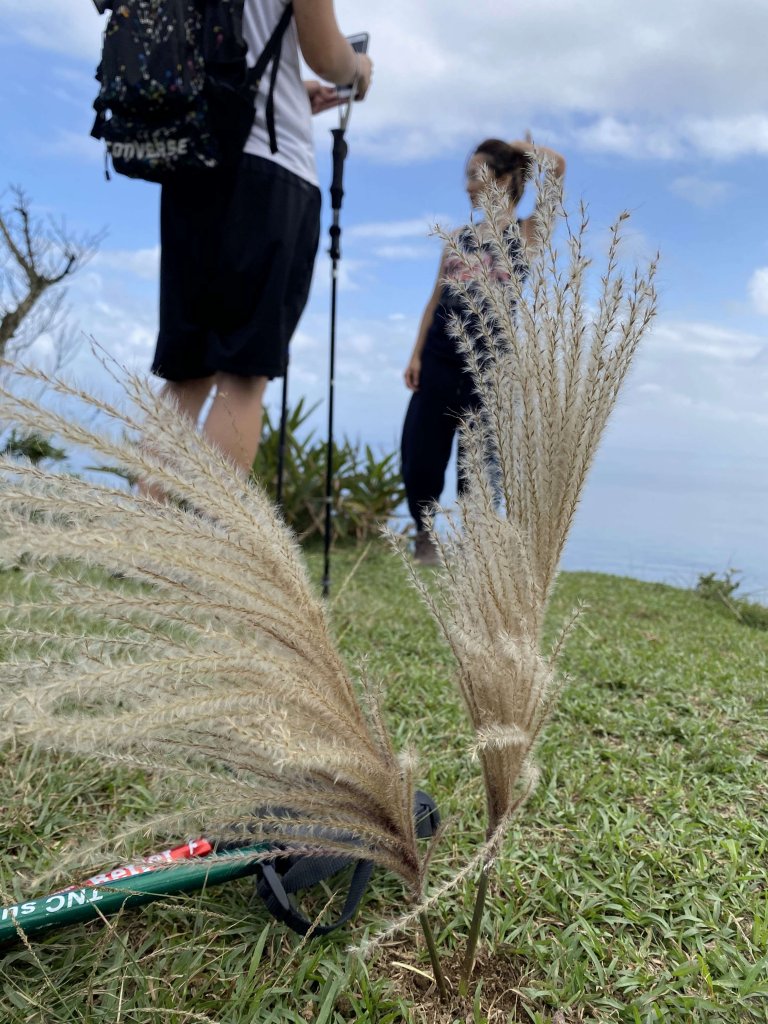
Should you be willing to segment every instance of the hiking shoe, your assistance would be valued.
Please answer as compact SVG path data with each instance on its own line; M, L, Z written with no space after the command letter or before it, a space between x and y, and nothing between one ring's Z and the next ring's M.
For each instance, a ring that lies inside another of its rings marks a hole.
M430 534L426 531L417 531L415 538L413 557L415 562L420 565L431 566L436 566L440 565L440 560L437 547Z

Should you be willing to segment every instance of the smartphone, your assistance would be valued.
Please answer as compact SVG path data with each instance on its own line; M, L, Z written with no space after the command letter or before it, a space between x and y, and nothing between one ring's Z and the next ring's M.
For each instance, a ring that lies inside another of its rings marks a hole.
M363 54L367 53L369 41L369 33L359 33L359 34L348 36L347 39L355 51ZM352 88L352 82L349 85L337 87L337 92L340 99L347 99L351 96Z

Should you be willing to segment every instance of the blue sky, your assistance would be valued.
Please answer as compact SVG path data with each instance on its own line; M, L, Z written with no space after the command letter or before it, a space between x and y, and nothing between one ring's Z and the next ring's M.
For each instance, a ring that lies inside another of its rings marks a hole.
M577 6L568 0L499 4L498 0L391 0L377 4L338 0L337 12L344 31L369 30L376 73L372 94L352 113L346 179L337 386L338 429L389 449L395 446L407 398L401 377L436 270L439 244L427 235L430 222L461 223L467 215L461 172L467 153L484 136L518 137L528 130L568 159L567 196L590 204L592 248L602 251L610 221L624 208L632 212L625 256L630 260L662 251L660 317L636 364L596 466L577 532L603 531L583 547L583 567L603 567L599 554L608 543L616 568L651 564L653 544L662 543L660 576L675 577L674 546L664 545L665 519L653 494L682 493L675 515L700 519L716 506L723 513L688 543L687 562L721 572L727 558L739 559L758 590L768 587L768 557L764 540L768 502L768 203L764 189L768 170L768 5L752 0L731 0L726 18L717 0L647 0L642 6L607 0ZM89 0L0 0L0 185L23 184L39 211L64 216L75 231L109 229L100 253L70 287L71 319L126 365L143 370L150 363L156 326L157 187L104 175L101 147L88 137L102 23ZM327 375L328 267L324 234L310 303L293 346L291 395L322 399ZM654 537L620 522L627 510L610 489L618 480L629 504L648 503L644 523L655 523ZM331 113L316 120L317 152L324 194L329 174ZM85 345L72 368L85 380L98 373Z

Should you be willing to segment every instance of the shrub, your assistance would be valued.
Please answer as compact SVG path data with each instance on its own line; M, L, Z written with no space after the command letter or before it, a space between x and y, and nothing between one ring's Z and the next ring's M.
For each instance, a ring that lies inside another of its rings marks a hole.
M392 517L404 494L395 451L378 458L372 448L344 437L340 444L333 445L333 540L353 539L360 542L378 533L380 526ZM315 407L307 408L302 397L287 414L282 501L283 517L301 541L324 535L327 443L311 430L303 430ZM253 467L253 474L265 488L270 498L276 500L279 439L279 425L265 412L261 443Z
M715 602L742 624L751 628L768 630L768 607L734 596L742 582L736 578L740 571L732 568L720 576L713 572L699 575L698 581L694 589L697 594L706 600Z
M706 599L723 601L727 602L740 585L740 581L735 578L739 571L735 569L728 569L721 578L715 572L700 574L695 589L700 596Z
M45 460L56 462L67 460L67 455L64 450L53 445L50 439L35 431L20 433L13 429L1 450L0 454L7 455L13 458L27 458L34 466Z

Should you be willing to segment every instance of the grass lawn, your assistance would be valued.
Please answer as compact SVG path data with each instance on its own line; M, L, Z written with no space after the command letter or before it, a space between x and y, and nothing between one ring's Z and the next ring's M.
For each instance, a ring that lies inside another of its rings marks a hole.
M540 750L542 782L505 842L489 896L475 983L468 1001L443 1008L434 1001L424 941L413 929L389 942L364 964L347 949L403 908L398 882L379 871L356 919L340 936L305 944L270 919L254 900L249 880L123 914L109 926L81 925L8 952L0 961L0 1020L4 1024L205 1022L220 1024L475 1022L726 1022L768 1021L768 632L748 627L715 602L665 586L594 574L564 574L551 609L553 627L581 599L589 606L560 663L570 680ZM451 659L390 553L375 545L352 577L344 581L360 552L342 551L334 557L335 627L347 655L367 657L370 674L381 678L398 743L416 750L422 769L419 782L436 797L449 827L433 862L432 885L446 879L473 853L482 835L483 785L467 750L471 739L450 681ZM93 821L135 819L154 811L150 779L122 768L30 751L5 749L0 794L0 884L11 897L31 896L29 878L53 865L62 846L86 842ZM450 977L454 951L461 953L471 911L471 891L460 887L431 914ZM19 573L0 574L0 590L17 587ZM309 556L319 577L320 559Z

